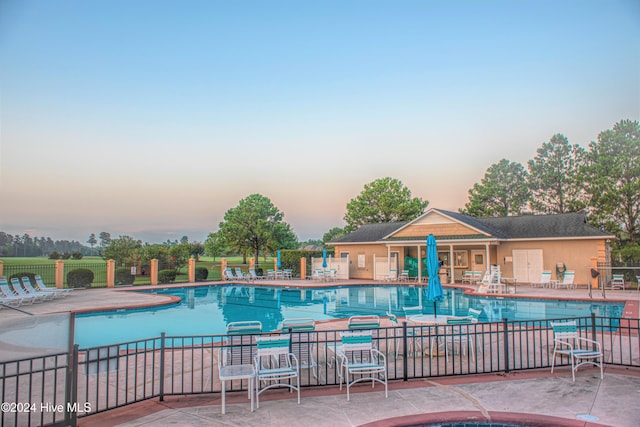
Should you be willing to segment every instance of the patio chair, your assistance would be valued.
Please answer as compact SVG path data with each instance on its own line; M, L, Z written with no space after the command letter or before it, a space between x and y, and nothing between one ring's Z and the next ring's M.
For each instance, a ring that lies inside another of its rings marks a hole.
M226 268L228 269L223 270L223 276L224 280L233 281L237 280L233 272L230 268Z
M235 270L235 276L238 280L249 281L253 279L249 273L243 273L241 269L242 268L236 267Z
M218 364L219 376L221 383L221 412L225 415L226 401L225 395L226 393L226 381L241 380L247 380L248 384L248 397L251 401L251 410L253 413L254 407L254 392L253 388L254 384L255 371L252 358L249 351L244 351L244 347L223 346L218 349ZM235 347L237 354L249 353L245 360L242 360L242 357L234 359L232 351Z
M317 340L317 334L313 333L315 330L315 320L308 318L293 318L283 320L281 329L283 333L287 333L291 335L291 352L295 354L298 360L300 369L311 369L314 378L318 379L318 364L314 355L314 351Z
M469 308L468 311L468 317L470 317L472 321L472 322L477 323L479 320L480 316L482 312L481 310L473 309L474 308Z
M417 336L415 333L414 328L408 327L406 331L407 335L407 355L412 355L418 352L421 352L422 346L421 340ZM398 358L400 347L401 347L398 341L402 338L402 334L394 340L395 350L395 357ZM389 320L397 326L399 326L399 322L396 315L388 311L387 314ZM395 334L396 329L394 329Z
M11 278L10 289L12 288L15 294L21 297L27 298L32 297L34 303L38 303L43 301L49 297L45 297L45 295L41 294L27 292L22 286L20 281L17 277Z
M38 295L42 296L44 300L52 300L58 296L58 292L43 291L39 291L35 289L32 285L30 280L28 276L21 277L22 286L28 294L33 295Z
M562 281L558 281L555 283L555 287L558 288L563 287L567 289L572 289L574 286L574 282L575 272L573 271L565 271L564 276Z
M576 320L562 323L556 322L550 322L554 333L554 348L551 367L551 373L553 373L555 361L557 355L565 355L569 357L571 362L572 375L572 379L575 383L575 373L578 368L585 364L591 364L600 368L600 378L603 379L603 354L601 350L601 346L599 342L579 336Z
M505 285L500 281L501 275L499 266L491 266L489 271L488 269L478 288L477 293L497 293L501 292L505 290Z
M473 272L471 271L465 271L462 276L461 284L473 284Z
M255 268L249 268L248 273L250 280L258 280L265 279L266 277L261 275L257 275Z
M384 276L384 281L391 282L397 281L398 279L398 275L397 270L393 269L391 269L388 274Z
M10 305L16 307L18 307L24 303L33 303L33 298L24 298L15 294L9 287L7 280L4 276L0 276L0 296L3 304Z
M298 403L300 405L300 377L298 361L296 355L289 351L291 342L290 335L277 335L273 336L256 337L257 352L254 359L256 388L256 407L259 408L259 395L268 389L284 387L297 391Z
M551 279L552 275L552 271L542 271L540 278L536 281L534 281L530 283L531 287L535 287L550 288L552 284L552 280Z
M407 269L403 269L398 277L398 281L402 282L406 282L409 281L409 270Z
M311 278L313 280L320 280L320 281L324 280L324 270L319 268L317 268L312 271Z
M448 362L449 354L449 346L451 346L452 351L455 355L457 348L462 355L466 352L470 355L472 360L475 360L475 340L469 329L469 325L473 322L473 318L468 315L463 317L451 317L447 318L446 326L440 326L436 327L437 334L435 338L431 340L430 351L430 358L434 357L434 345L439 346L439 341L442 340L444 348L445 358Z
M473 284L477 284L478 283L482 280L483 276L483 273L480 271L473 271L473 278L472 280Z
M40 275L35 275L34 280L35 278L35 282L33 285L36 290L43 292L54 292L60 296L64 297L68 295L75 289L71 288L64 288L60 289L53 287L47 287Z
M376 329L380 328L380 320L379 316L375 315L362 315L358 316L352 316L348 319L348 323L347 325L349 330L365 330Z
M323 272L325 281L337 281L337 270L335 269L328 269Z
M411 316L420 315L424 314L423 313L423 307L421 306L406 306L402 308L405 315L405 317L407 321L411 321Z
M383 384L385 389L385 397L388 398L387 375L387 367L386 358L384 354L373 347L373 337L370 335L344 333L341 340L342 344L338 355L340 359L338 372L340 385L340 391L344 380L347 391L347 400L350 400L350 387L359 382L364 381L372 381L372 389L376 382Z
M227 324L227 335L239 335L258 334L262 333L262 323L259 321L238 321L236 322L231 322Z
M624 274L613 274L612 277L610 284L611 289L619 289L624 290L625 288Z

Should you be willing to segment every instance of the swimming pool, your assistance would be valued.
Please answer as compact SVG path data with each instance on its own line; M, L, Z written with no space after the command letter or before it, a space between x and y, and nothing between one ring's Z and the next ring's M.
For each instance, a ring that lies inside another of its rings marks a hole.
M141 309L107 311L76 315L75 342L82 348L118 343L159 336L162 332L174 336L224 334L228 323L233 321L260 320L264 331L277 330L284 318L312 318L319 321L346 318L354 315L373 314L384 316L389 311L401 316L403 306L424 305L424 313L433 313L433 305L426 300L426 287L390 286L350 286L315 289L303 288L238 285L228 285L161 289L150 291L140 291L181 297L181 302L167 306ZM500 298L465 294L459 289L445 288L445 299L437 305L438 314L449 315L466 315L469 307L482 310L481 321L522 320L534 320L589 316L593 311L597 316L620 317L625 303L594 303L587 301L565 301L519 298Z

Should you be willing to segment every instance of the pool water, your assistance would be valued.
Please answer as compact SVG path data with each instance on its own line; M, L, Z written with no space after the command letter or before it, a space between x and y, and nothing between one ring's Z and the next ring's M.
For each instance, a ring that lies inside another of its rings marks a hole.
M141 291L181 297L181 302L167 306L141 309L107 311L76 315L75 342L82 348L112 344L159 336L163 332L170 336L225 334L228 322L258 320L262 323L264 331L278 330L284 318L312 318L318 321L346 318L354 315L373 314L384 316L390 311L397 315L403 316L402 307L422 305L426 314L433 314L434 306L426 300L426 287L390 286L352 286L317 289L239 285L228 285L178 288ZM437 304L437 313L444 315L466 315L469 307L483 311L479 321L524 320L535 320L590 316L593 311L597 316L620 317L625 303L594 303L587 301L566 301L514 298L501 298L471 295L465 295L460 289L444 288L445 299Z

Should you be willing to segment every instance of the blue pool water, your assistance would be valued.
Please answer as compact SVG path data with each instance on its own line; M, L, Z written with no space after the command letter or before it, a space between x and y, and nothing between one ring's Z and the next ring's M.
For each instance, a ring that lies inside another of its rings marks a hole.
M225 334L227 323L235 321L260 320L264 331L278 330L284 318L312 318L319 321L350 317L354 315L371 314L383 316L389 311L401 316L403 306L423 305L425 313L432 314L434 307L426 299L426 287L388 286L359 286L316 289L238 285L223 285L218 286L163 289L148 291L153 293L180 296L181 303L155 308L109 311L76 315L75 341L82 348L119 343L158 336L163 332L170 336ZM593 311L597 316L620 317L625 303L595 303L587 301L562 301L516 298L505 298L465 295L459 289L445 288L445 299L437 305L438 314L449 315L466 315L469 307L482 310L481 321L500 321L504 318L511 320L534 320L589 316Z

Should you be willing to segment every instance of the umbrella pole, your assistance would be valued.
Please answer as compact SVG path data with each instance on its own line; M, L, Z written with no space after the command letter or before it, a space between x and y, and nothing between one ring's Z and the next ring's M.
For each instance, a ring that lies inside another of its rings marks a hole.
M437 318L437 303L435 302L433 303L434 307L434 318L438 319Z

